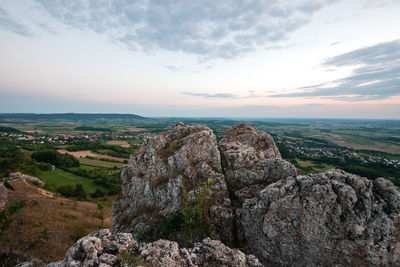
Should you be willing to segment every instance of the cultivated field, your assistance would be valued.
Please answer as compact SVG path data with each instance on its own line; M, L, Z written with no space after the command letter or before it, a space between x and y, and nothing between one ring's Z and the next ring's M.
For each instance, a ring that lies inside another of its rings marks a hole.
M385 152L399 154L400 152L400 145L394 144L395 143L382 142L376 141L364 136L358 136L342 134L331 134L325 136L325 140L326 139L340 146L346 147L359 150L361 149L370 150L380 151Z
M107 144L114 145L120 145L118 146L129 148L130 146L130 145L127 141L117 140L109 140L105 143Z
M98 167L112 168L116 166L119 168L123 166L123 163L117 162L113 162L100 160L85 158L78 158L79 162L82 164Z
M63 154L67 153L79 159L80 158L90 157L100 159L104 159L111 160L115 161L122 162L127 159L123 158L120 158L107 155L101 155L95 154L89 150L77 151L75 151L71 152L64 149L60 149L56 151L62 154Z
M131 132L141 132L147 130L144 128L129 128L127 129Z

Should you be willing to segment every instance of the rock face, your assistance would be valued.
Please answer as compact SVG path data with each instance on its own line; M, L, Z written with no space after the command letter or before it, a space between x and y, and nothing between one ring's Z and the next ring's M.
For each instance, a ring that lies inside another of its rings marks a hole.
M245 124L241 124L236 127L231 127L227 129L220 144L222 163L223 170L227 180L229 190L234 197L238 198L241 204L247 198L251 198L257 196L260 190L266 186L274 182L289 176L296 176L296 170L294 166L281 158L279 151L274 142L272 137L268 134L260 131Z
M6 206L7 201L8 199L7 195L8 191L6 187L5 188L4 183L0 182L0 209L1 209Z
M194 241L203 239L205 234L210 235L214 238L220 239L229 244L233 241L232 231L233 225L233 217L226 183L222 172L220 154L217 144L216 138L211 129L200 126L187 126L179 122L174 128L163 135L150 136L145 139L140 151L137 155L131 156L129 164L123 168L122 175L123 186L122 197L113 204L112 228L114 233L121 232L129 232L141 240L155 240L161 237L176 240L182 243L190 237L181 229L177 229L173 235L170 228L179 225L188 225L196 228L196 223L211 225L206 229L190 229L190 234ZM169 234L165 237L163 228L168 228Z
M293 165L282 159L278 149L275 144L273 139L269 134L260 131L245 124L241 124L237 126L228 128L225 132L219 147L221 152L222 167L226 178L231 198L234 211L234 228L235 244L238 246L246 245L241 216L241 208L246 199L250 199L258 196L260 191L273 182L283 179L290 176L296 176L296 169Z
M254 199L244 202L242 213L242 224L248 244L252 251L262 262L280 266L285 265L308 266L330 266L334 265L345 266L374 266L378 265L393 266L400 266L400 195L392 183L382 178L373 181L338 170L332 170L324 173L296 177L290 177L270 185L260 192L259 200Z
M47 265L47 267L88 266L158 266L162 267L166 266L175 267L216 266L262 266L254 256L245 254L235 249L231 249L220 242L208 238L198 243L191 249L180 248L176 242L161 239L155 242L149 243L140 243L133 239L132 235L127 233L120 233L113 236L108 229L102 229L78 240L74 246L70 248L64 260Z

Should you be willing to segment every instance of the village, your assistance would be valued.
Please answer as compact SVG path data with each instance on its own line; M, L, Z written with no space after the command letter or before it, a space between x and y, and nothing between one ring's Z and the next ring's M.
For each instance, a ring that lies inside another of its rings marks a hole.
M285 138L281 136L275 136L276 143L283 144L287 146L290 152L295 152L304 155L308 157L317 157L332 158L343 159L346 157L352 159L358 160L364 163L380 163L389 166L396 167L400 167L400 161L396 159L390 159L372 155L364 155L348 148L335 146L335 147L324 146L318 145L318 147L312 145L312 142L306 142L302 140L290 140Z
M1 136L18 141L29 141L33 144L57 144L64 145L77 140L86 140L91 142L95 142L99 140L114 140L135 139L139 139L143 138L143 134L130 135L114 133L95 133L87 134L89 133L73 135L72 134L66 135L39 135L37 134L33 135L22 133L1 133Z

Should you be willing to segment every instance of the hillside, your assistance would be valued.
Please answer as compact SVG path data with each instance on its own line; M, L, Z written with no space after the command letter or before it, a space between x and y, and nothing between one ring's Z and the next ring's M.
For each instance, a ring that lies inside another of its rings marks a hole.
M47 114L25 113L2 113L0 116L0 121L6 122L10 120L29 121L33 122L44 121L66 121L75 122L95 122L116 121L120 122L125 121L146 120L147 118L132 114L96 114L74 113L61 113Z
M39 258L46 262L57 260L64 257L66 251L79 238L98 229L110 227L111 210L110 201L104 203L104 218L103 223L99 216L100 211L96 203L77 201L56 196L23 180L9 182L16 191L8 190L9 203L23 203L22 208L11 216L11 224L0 237L0 252L15 252L22 253L31 257Z

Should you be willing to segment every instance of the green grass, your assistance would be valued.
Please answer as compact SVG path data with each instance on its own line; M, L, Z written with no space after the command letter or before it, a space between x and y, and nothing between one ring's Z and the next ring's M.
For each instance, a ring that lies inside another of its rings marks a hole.
M99 188L104 191L108 191L107 189L94 183L94 181L90 179L78 176L74 174L58 169L57 169L53 171L43 171L43 179L46 183L50 184L54 184L58 187L59 186L70 184L82 184L86 191L89 192L93 192L98 188Z
M81 164L80 167L72 167L68 169L72 171L77 171L78 169L93 170L99 168L96 166L94 166Z
M131 144L138 144L139 145L143 143L144 142L140 139L127 139L126 141Z
M124 164L119 162L115 162L105 161L93 159L83 158L78 158L79 162L83 165L87 165L96 167L100 167L111 168L115 166L116 166L119 168L123 166Z

